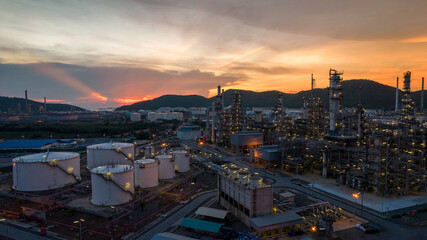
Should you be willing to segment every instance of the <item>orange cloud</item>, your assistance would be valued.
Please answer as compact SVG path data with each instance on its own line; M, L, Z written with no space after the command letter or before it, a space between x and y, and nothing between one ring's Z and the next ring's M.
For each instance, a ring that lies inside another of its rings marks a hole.
M46 102L49 103L53 103L66 102L66 100L56 99L48 99L47 97ZM44 102L44 99L31 99L38 102Z
M104 102L109 100L108 99L108 98L101 95L101 94L94 92L92 92L91 95L92 96L97 99Z

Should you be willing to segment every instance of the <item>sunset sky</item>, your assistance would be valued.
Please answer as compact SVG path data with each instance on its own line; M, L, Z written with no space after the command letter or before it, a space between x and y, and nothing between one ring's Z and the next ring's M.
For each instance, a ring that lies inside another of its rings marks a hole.
M258 91L275 90L294 92L308 89L310 85L310 73L315 75L317 87L328 87L328 71L331 67L344 71L344 79L370 79L388 85L395 85L396 77L402 78L404 71L412 71L414 91L420 89L422 76L427 76L427 1L375 0L233 0L173 0L119 1L115 0L47 1L0 0L0 96L23 96L26 88L31 99L41 100L45 96L52 101L70 103L91 109L102 107L113 107L159 96L165 94L197 94L212 97L217 85L223 85L225 89L234 88Z

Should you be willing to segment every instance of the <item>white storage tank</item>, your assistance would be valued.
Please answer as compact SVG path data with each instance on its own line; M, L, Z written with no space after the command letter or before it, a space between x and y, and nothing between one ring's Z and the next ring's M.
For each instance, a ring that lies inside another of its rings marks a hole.
M159 165L157 161L153 159L145 159L141 160L136 160L134 164L135 170L134 168L135 178L135 187L146 188L154 187L158 185L158 181L159 175L158 165Z
M92 199L91 201L94 205L105 206L117 205L126 203L130 201L134 198L134 170L133 166L125 165L109 165L105 166L101 166L91 169L92 195Z
M87 169L92 169L96 167L101 166L119 164L127 164L133 165L134 153L134 144L130 143L112 142L108 142L110 143L106 143L91 145L87 147Z
M154 158L158 161L159 165L159 176L158 174L159 179L171 179L176 176L175 175L174 164L174 160L172 155L159 155Z
M179 172L185 172L189 171L190 167L189 166L189 154L184 150L175 150L177 151L173 151L172 154L174 156L175 160L175 170Z
M243 172L239 172L239 181L244 184L245 184L249 183L250 173L242 171Z
M251 176L249 179L250 183L250 187L255 188L253 189L261 187L263 183L263 178L258 176Z
M22 156L13 159L13 184L12 188L19 191L40 191L60 188L69 185L79 182L81 180L80 175L80 154L72 152L46 152L44 153L40 153Z

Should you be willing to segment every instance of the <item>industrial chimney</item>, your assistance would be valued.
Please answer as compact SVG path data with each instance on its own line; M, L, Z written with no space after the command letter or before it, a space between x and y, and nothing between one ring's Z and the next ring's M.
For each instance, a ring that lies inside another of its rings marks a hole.
M28 114L29 111L28 104L28 99L27 90L25 90L25 110Z
M44 111L47 112L47 106L46 101L46 97L44 97Z
M397 112L399 109L399 101L398 103L399 95L399 77L397 77L396 89L395 100L395 111Z
M422 81L421 96L420 111L422 114L424 111L424 77L422 77Z

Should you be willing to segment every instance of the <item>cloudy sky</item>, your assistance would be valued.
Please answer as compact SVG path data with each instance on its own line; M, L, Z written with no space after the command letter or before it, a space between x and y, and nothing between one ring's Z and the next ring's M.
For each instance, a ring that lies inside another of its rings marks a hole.
M321 0L148 0L144 1L88 0L75 1L59 0L0 0L0 96L22 96L26 88L29 92L29 97L38 100L45 96L52 101L71 103L92 109L100 107L117 106L155 97L165 94L198 94L209 97L214 93L217 85L222 85L226 88L237 88L257 91L276 90L295 92L308 89L310 85L310 74L314 73L317 87L328 87L328 71L331 67L344 71L344 79L370 79L393 86L397 76L402 77L404 71L410 70L413 74L413 89L418 90L421 86L420 78L427 73L427 0Z

